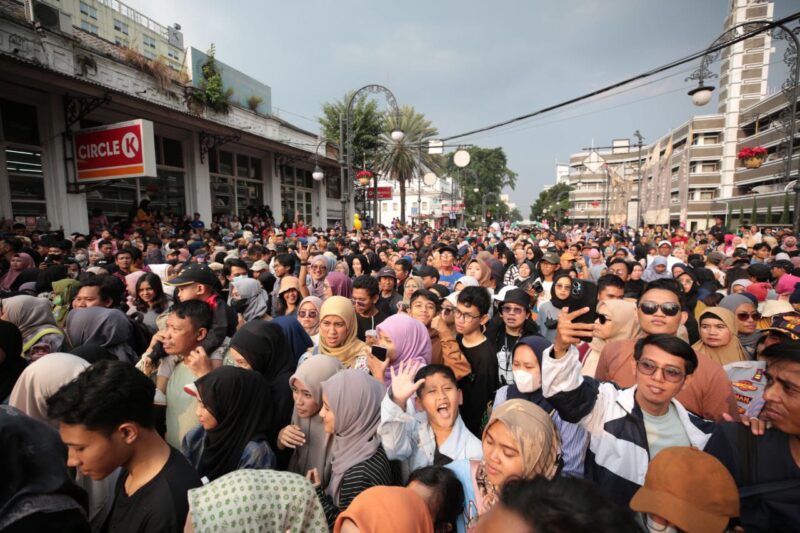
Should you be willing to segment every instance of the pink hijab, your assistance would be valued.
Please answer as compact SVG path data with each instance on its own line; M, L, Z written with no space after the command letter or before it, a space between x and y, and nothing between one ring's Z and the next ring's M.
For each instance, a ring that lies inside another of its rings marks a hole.
M136 286L138 279L146 273L145 271L136 271L125 276L125 281L127 289L128 295L130 298L135 299L137 295L136 294Z
M0 289L9 290L14 282L23 270L35 268L35 263L31 256L26 253L21 252L14 255L22 259L22 267L19 271L13 270L9 270L0 280Z
M422 323L406 314L399 313L389 317L376 327L379 334L383 333L390 337L394 346L396 355L385 372L384 383L388 386L391 381L390 369L399 370L401 364L406 361L413 361L425 365L430 364L432 353L432 347L429 333L427 329Z
M342 296L349 299L352 295L353 284L351 279L341 272L334 271L328 273L325 279L329 284L332 290L334 296Z

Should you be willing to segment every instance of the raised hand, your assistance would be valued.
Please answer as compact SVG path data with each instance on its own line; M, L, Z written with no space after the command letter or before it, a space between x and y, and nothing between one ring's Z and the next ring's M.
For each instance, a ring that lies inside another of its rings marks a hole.
M206 351L202 346L199 346L192 350L189 355L184 358L183 362L192 372L198 378L208 374L212 369L211 361Z
M396 373L394 368L390 369L392 397L394 402L399 406L404 409L407 401L424 383L424 378L415 382L414 378L421 365L419 362L406 361L400 364L400 367Z
M307 262L309 258L309 252L308 248L303 245L302 242L298 241L297 246L298 246L296 254L301 262Z
M553 354L557 359L565 355L570 345L575 345L583 341L580 337L592 337L593 333L594 325L590 323L579 323L573 322L574 319L583 315L590 311L590 307L584 307L570 313L568 308L563 308L560 312L554 346Z

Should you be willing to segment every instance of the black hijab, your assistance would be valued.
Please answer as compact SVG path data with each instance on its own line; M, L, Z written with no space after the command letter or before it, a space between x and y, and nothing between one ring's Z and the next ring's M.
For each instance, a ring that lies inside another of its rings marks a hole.
M372 266L367 258L362 254L354 254L347 257L347 261L350 268L351 275L352 273L354 278L355 277L352 265L353 259L358 259L362 267L363 272L362 275L370 275L372 272Z
M537 405L549 414L553 410L552 406L543 395L541 386L535 391L528 393L520 392L515 384L508 385L507 396L507 400L516 399L521 399L529 401ZM512 361L517 352L518 348L522 345L526 345L532 349L538 361L540 368L540 376L542 371L543 351L553 344L543 337L534 335L521 338L514 347L512 357Z
M271 405L271 418L267 432L268 441L278 456L278 467L287 465L292 449L283 455L277 447L277 436L281 429L290 423L294 405L289 379L296 368L296 360L280 326L263 320L256 320L247 323L236 332L229 345L245 358L253 370L266 378L269 386L268 400Z
M686 292L681 284L681 289L684 293L687 308L693 315L698 299L698 294L700 287L697 277L691 267L687 267L676 279L684 276L688 276L692 280L693 284L690 291Z
M268 387L263 377L258 373L231 366L222 366L205 375L195 382L202 403L214 416L218 423L216 427L206 432L203 450L198 469L199 476L212 480L237 469L243 453L249 442L266 438L268 423Z
M88 507L88 499L86 493L76 485L67 467L67 450L56 431L48 425L27 416L13 407L0 404L0 448L3 452L4 457L0 464L0 530L19 522L36 512L51 512L57 503L64 510L74 510L78 515L85 514Z
M91 364L104 360L115 361L119 359L117 356L112 353L106 348L98 344L94 344L88 343L78 347L73 348L68 352L83 359Z
M66 278L68 277L68 269L66 265L60 264L55 264L40 272L37 278L36 289L37 293L48 292L53 291L52 283Z
M569 300L567 299L562 300L557 297L555 287L558 280L565 277L570 279L570 282L572 282L572 278L567 270L560 270L555 273L552 284L551 289L551 297L550 301L555 308L560 309L568 305Z
M21 334L18 328L14 324L0 319L0 350L4 351L5 357L0 366L0 403L4 402L9 396L16 382L20 375L26 367L26 362L21 356L23 343Z

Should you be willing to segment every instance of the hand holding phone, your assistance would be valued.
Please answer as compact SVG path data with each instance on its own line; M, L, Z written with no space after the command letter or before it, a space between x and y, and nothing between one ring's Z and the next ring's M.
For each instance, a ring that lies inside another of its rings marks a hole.
M381 361L385 361L387 357L387 349L384 347L376 345L372 345L371 348L371 352L374 357Z

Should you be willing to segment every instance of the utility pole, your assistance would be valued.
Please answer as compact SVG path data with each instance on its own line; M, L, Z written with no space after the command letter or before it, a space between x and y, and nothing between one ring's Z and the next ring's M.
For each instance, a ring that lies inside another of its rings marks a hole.
M637 208L637 229L643 227L642 212L642 162L641 155L643 143L643 138L638 129L634 132L634 136L637 138L638 156L638 177Z

